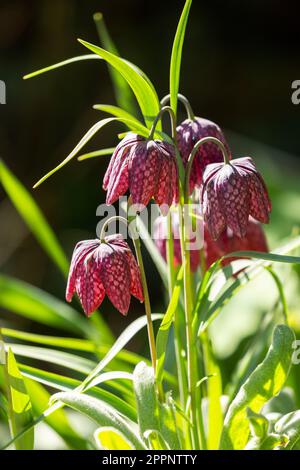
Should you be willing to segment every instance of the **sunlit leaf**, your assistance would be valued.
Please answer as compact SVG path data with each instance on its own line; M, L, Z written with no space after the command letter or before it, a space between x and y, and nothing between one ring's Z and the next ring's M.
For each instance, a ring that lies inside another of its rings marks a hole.
M22 375L19 370L15 358L11 349L9 347L7 355L7 383L9 396L8 403L10 425L12 436L15 436L33 421L32 406ZM29 450L33 449L34 443L34 431L32 427L24 436L15 441L16 450Z
M153 368L148 366L143 361L136 366L133 374L134 388L137 406L139 428L141 437L148 430L159 430L158 402L155 383L155 378Z
M62 162L49 172L37 182L34 186L35 189L39 186L47 179L62 168L74 158L80 151L94 136L98 132L106 125L112 122L121 122L128 125L132 127L134 123L130 120L122 118L116 118L107 118L100 121L93 125L83 137L80 141L72 151ZM144 133L142 125L139 131L143 136Z
M136 67L129 62L99 47L82 40L79 40L79 42L106 61L118 71L128 83L136 97L141 109L147 128L150 128L155 117L158 113L160 109L160 106L158 98L153 86L148 79L146 81L144 74L139 73ZM157 130L161 130L160 124L158 126Z
M86 395L74 392L68 392L64 393L59 393L53 396L52 399L64 403L77 411L87 416L97 423L99 426L112 427L122 433L128 441L132 443L137 450L143 450L145 447L142 441L136 433L133 426L126 420L112 407L103 402L92 397L86 396Z
M285 382L290 371L292 354L293 350L292 345L295 337L293 331L285 325L278 325L274 331L273 340L267 355L262 363L255 369L241 388L230 406L226 415L220 445L220 449L242 449L246 446L250 432L249 421L247 417L247 408L250 408L252 412L259 413L266 402L279 393Z
M83 161L88 159L95 158L101 156L105 156L112 155L115 149L115 147L109 147L111 148L107 148L91 152L81 155L77 158L79 162L80 161Z
M53 430L63 438L67 445L74 449L87 449L87 441L78 434L72 427L65 412L61 409L46 418L45 421ZM35 381L27 379L25 379L25 384L29 395L31 399L33 411L36 416L40 415L48 406L50 395L46 389L42 385Z
M65 66L66 65L72 64L76 62L95 59L99 60L100 58L98 55L94 54L86 54L88 55L83 55L75 57L68 59L65 60L55 64L41 69L31 73L24 76L23 79L29 79L42 74Z
M136 105L131 89L126 81L114 67L108 66L109 70L114 87L115 95L118 105L128 111L132 114L136 114ZM117 56L120 55L117 48L110 35L105 23L102 13L98 12L99 13L94 14L94 18L101 43L104 49L113 54Z
M176 115L177 109L178 93L179 89L180 73L181 65L182 51L184 40L187 23L190 9L191 8L192 0L186 0L178 25L173 44L171 59L170 68L170 98L171 106Z
M135 450L132 444L124 435L124 434L117 430L112 427L102 427L95 430L94 437L96 442L98 446L101 450Z

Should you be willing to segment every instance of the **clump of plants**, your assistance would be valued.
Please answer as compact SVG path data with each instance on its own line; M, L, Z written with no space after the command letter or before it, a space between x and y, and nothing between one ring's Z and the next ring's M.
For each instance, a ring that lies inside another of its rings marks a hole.
M43 419L62 437L70 448L174 450L199 449L299 449L300 412L296 409L274 413L272 407L288 378L295 351L295 335L290 327L284 288L274 268L275 263L298 264L300 258L290 254L300 246L300 237L293 237L275 251L269 252L262 224L270 223L271 203L266 184L252 157L235 157L220 126L206 118L196 116L188 99L179 92L181 58L185 32L192 1L187 0L178 23L170 61L170 93L160 100L150 79L135 65L119 56L99 13L95 18L103 48L81 40L81 44L91 52L33 73L30 77L75 61L99 58L108 63L119 106L96 104L95 109L112 115L95 123L67 158L38 182L38 186L78 155L95 134L111 123L118 122L127 128L125 133L116 137L116 147L81 155L79 160L111 154L103 182L107 205L113 205L124 195L129 195L123 213L104 221L99 238L79 241L74 250L70 269L54 235L32 200L2 162L0 168L0 181L40 242L65 275L69 270L66 293L68 303L77 295L87 319L74 308L18 281L2 278L0 286L7 295L1 306L48 325L73 333L77 337L46 336L2 328L4 365L1 372L1 399L3 415L10 421L11 441L18 448L33 448L34 427ZM273 310L263 323L258 336L239 363L231 383L231 393L225 393L222 381L222 371L215 356L210 334L211 325L224 307L240 289L267 269L280 293ZM130 312L131 295L143 303L144 313L124 329L119 338L115 339L98 311L106 295L122 316ZM153 313L141 246L143 242L149 253L165 288L167 301L165 313ZM67 406L98 423L93 440L73 430L65 412ZM16 360L15 356L44 360L69 368L86 377L80 379L52 372ZM145 326L148 332L149 357L141 357L126 350L127 343ZM142 216L152 201L157 205L160 216L156 219L154 234L148 234ZM128 240L120 233L106 233L116 221L127 227ZM178 119L178 103L186 110L187 117L182 123ZM169 116L171 133L163 129L162 118ZM20 307L8 297L8 290L25 304ZM167 367L166 356L170 356L174 367ZM21 339L21 343L11 344L9 338ZM40 346L23 345L23 340ZM60 392L48 394L54 388Z

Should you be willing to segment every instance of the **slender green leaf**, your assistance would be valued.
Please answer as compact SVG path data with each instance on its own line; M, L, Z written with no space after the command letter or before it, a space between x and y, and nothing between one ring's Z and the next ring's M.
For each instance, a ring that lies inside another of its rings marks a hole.
M53 349L47 348L41 348L33 346L24 345L20 344L14 344L10 343L9 346L13 351L16 356L34 359L40 361L46 362L57 365L79 372L83 374L87 374L94 368L96 364L95 362L77 355Z
M39 242L49 256L65 276L68 274L69 263L54 233L31 195L10 171L1 159L0 162L0 181L8 196L27 225Z
M145 79L145 75L140 73L137 68L125 60L101 48L80 39L79 42L106 61L118 71L128 83L136 97L141 109L147 128L150 128L154 119L159 112L160 108L160 104L156 93L152 84L150 86L149 79ZM161 130L160 124L157 130Z
M89 353L93 353L99 357L103 357L107 354L111 347L111 345L100 344L87 340L72 338L68 338L53 336L40 335L11 329L3 328L2 331L3 336L16 339L49 346L61 348L81 351ZM110 363L112 370L119 369L124 369L132 370L132 366L134 366L139 362L144 359L139 355L130 351L122 350L117 355ZM173 388L176 383L174 376L166 372L165 379Z
M186 0L178 25L173 44L171 59L170 68L170 98L171 106L175 114L177 113L177 106L179 86L182 52L186 28L190 9L191 8L192 0Z
M80 161L83 161L88 159L95 158L101 156L107 156L113 154L115 147L110 147L112 148L107 148L96 151L91 152L81 155L77 158L79 162Z
M96 430L94 434L95 440L98 446L102 450L135 450L132 444L124 435L124 434L112 427L101 427Z
M15 436L27 426L31 424L33 420L31 401L26 389L22 375L19 370L16 360L11 349L9 347L7 355L7 381L9 400L8 399L9 407L8 406L11 431L12 436ZM15 445L17 450L29 450L33 449L34 443L34 431L32 427L28 432L26 432L22 438L16 440Z
M128 124L128 127L132 130L138 130L144 133L141 135L148 136L149 134L149 130L136 118L131 114L123 109L119 107L111 105L99 104L97 104L92 107L96 110L101 111L110 114L116 117L125 119L132 124Z
M224 256L224 258L233 257L241 258L246 257L275 262L286 263L299 264L300 262L300 257L294 256L290 256L274 253L270 253L251 251L237 251L239 252L234 252Z
M96 368L89 374L82 384L82 390L86 390L95 377L111 362L114 358L125 346L136 334L140 330L147 325L147 318L148 317L144 316L137 319L128 326L119 337L115 342L104 358L100 361ZM162 318L162 315L158 314L152 314L152 321L154 321Z
M23 375L28 378L55 389L62 391L73 391L80 386L81 382L72 378L46 371L22 364L18 364ZM136 411L132 406L121 398L109 391L98 387L92 387L85 393L88 395L104 401L114 407L122 414L132 420L136 420ZM57 407L52 408L52 406L44 410L45 417L50 416L52 412L56 412ZM100 379L104 383L106 379L111 380L111 376L108 375L108 373L104 373ZM111 388L117 389L115 381L110 381ZM119 374L122 375L121 371Z
M272 343L265 359L252 373L244 384L231 404L226 415L220 445L221 449L242 449L246 446L250 432L249 421L247 417L247 408L250 408L252 412L259 413L266 402L279 393L285 382L290 371L292 354L293 350L292 345L295 337L293 331L285 325L279 325L275 328Z
M76 392L68 392L64 393L59 393L53 396L51 400L57 400L67 405L81 413L86 415L93 420L100 426L111 427L121 432L133 445L137 450L141 450L145 449L143 442L135 432L133 427L122 417L119 414L114 408L99 400Z
M87 449L87 441L80 436L72 427L64 410L57 410L56 412L46 418L45 421L55 432L63 438L67 445L74 449ZM28 393L31 399L34 414L38 416L43 413L43 412L48 406L50 395L46 389L42 385L35 381L26 378L25 383Z
M92 324L77 312L73 308L49 294L29 284L4 275L0 275L0 307L1 307L30 319L49 326L62 329L66 331L89 336L93 336L92 328Z
M108 67L111 77L114 88L116 100L119 106L127 110L132 114L136 114L136 104L130 87L127 82L114 67L110 66ZM104 49L113 54L119 57L119 52L110 35L105 23L102 13L98 12L99 13L94 14L94 18L101 43Z
M98 59L97 60L101 59L98 55L94 54L86 54L88 55L83 55L71 58L60 62L55 64L39 70L31 73L24 76L23 79L29 79L37 76L44 73L54 70L58 68L63 67L66 65L72 64L76 62L88 60Z
M299 257L288 256L285 254L297 249L300 245L300 237L297 237L278 249L272 253L246 252L237 252L232 254L237 257L244 256L249 256L258 257L259 261L253 261L249 260L249 266L242 271L236 274L234 278L230 277L229 281L227 282L226 272L231 276L232 271L232 267L228 266L219 271L214 280L215 284L220 281L221 287L218 289L213 288L214 292L213 296L210 295L205 305L205 309L201 308L201 318L199 318L199 312L196 311L198 321L200 319L199 334L206 329L222 309L239 289L248 284L249 281L253 279L264 271L264 269L270 266L275 262L292 263L299 263Z
M62 162L40 179L34 186L35 189L39 186L47 179L55 173L62 168L73 159L88 142L93 138L95 134L99 131L106 125L112 122L121 122L131 127L135 124L130 120L120 118L116 118L107 118L99 121L91 127L72 151ZM144 130L142 125L139 131L144 136Z

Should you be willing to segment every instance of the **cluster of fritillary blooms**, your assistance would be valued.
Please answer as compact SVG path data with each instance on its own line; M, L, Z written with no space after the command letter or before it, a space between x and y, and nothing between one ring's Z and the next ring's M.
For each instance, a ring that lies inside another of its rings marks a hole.
M190 176L189 191L191 195L196 191L200 196L197 201L199 213L204 223L202 230L204 234L203 252L206 268L223 256L234 251L267 251L267 243L260 223L268 223L271 205L265 184L251 157L232 159L228 144L220 127L207 119L195 117L187 119L178 126L174 146L161 140L146 139L134 133L129 133L117 146L112 156L103 181L103 188L107 191L106 202L112 204L129 191L133 203L139 208L147 206L152 198L159 205L162 214L156 221L154 239L161 254L166 260L166 243L167 231L164 217L172 205L172 228L174 240L174 265L181 265L181 245L178 213L175 208L179 197L179 175L175 149L176 144L185 169L194 145L203 137L213 137L222 143L228 154L226 160L221 150L214 142L205 142L196 152ZM105 239L79 242L74 251L69 277L66 297L69 302L76 290L86 315L89 315L98 308L106 294L117 309L124 315L128 312L131 294L143 302L143 291L138 265L126 242L118 234ZM195 272L200 266L200 252L198 248L190 250L191 268ZM230 258L226 258L222 264L230 262Z

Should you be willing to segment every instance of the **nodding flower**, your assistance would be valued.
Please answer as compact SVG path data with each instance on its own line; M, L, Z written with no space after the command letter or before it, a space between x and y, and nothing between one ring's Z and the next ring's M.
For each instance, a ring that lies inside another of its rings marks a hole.
M211 164L207 166L203 176L203 184L201 192L201 201L204 219L208 229L213 239L216 240L227 227L231 229L233 233L239 237L245 237L247 232L249 217L250 216L262 223L268 223L271 210L271 203L269 198L267 189L262 177L257 170L253 161L250 157L243 157L226 162Z
M74 249L69 275L66 292L66 300L70 302L75 292L77 293L85 313L88 317L100 306L106 294L112 303L121 314L126 315L128 311L132 294L142 302L144 299L140 273L138 265L128 245L120 234L105 237L103 241L97 240L88 240L79 242Z
M103 181L103 188L107 191L106 204L112 204L129 189L133 204L140 210L149 203L152 197L161 208L162 213L165 215L173 202L177 202L178 198L178 173L174 146L166 142L158 140L147 140L137 134L129 133L119 144L116 148L112 156Z
M189 156L196 142L205 137L214 137L221 141L225 146L229 150L225 137L220 127L212 121L199 117L195 117L192 119L187 119L180 124L177 128L177 143L184 166L186 166ZM193 192L195 186L200 187L202 183L204 170L208 164L215 163L223 161L223 156L221 150L216 145L211 142L207 142L199 148L194 159L190 179L190 192Z

